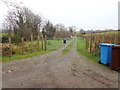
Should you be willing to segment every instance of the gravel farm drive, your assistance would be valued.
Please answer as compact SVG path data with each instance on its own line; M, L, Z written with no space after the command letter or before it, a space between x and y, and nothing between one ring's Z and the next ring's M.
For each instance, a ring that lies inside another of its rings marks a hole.
M2 87L5 88L117 88L118 86L118 73L107 68L103 67L98 64L87 60L87 58L83 56L78 54L76 50L76 40L74 40L74 43L72 48L70 52L64 55L60 54L62 53L62 49L64 49L64 46L61 48L57 50L43 55L35 56L31 58L24 59L16 61L3 62L2 65Z

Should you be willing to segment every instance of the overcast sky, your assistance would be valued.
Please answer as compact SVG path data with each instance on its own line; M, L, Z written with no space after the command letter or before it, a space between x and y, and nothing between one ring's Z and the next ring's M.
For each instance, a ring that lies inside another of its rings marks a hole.
M22 1L25 6L26 6L36 13L40 13L44 18L48 19L54 24L61 23L65 25L67 27L73 25L74 25L79 29L81 28L86 30L95 29L93 30L102 29L117 29L118 27L118 1L120 0L14 0L18 2ZM3 2L0 1L0 28L2 28L2 23L4 19L7 14L7 10L8 10L6 6Z

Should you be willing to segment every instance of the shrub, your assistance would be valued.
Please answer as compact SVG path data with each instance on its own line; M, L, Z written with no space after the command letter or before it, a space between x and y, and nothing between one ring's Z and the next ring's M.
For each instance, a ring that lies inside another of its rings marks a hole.
M15 37L13 37L12 40L13 43L17 43L21 42L21 37L19 36Z
M2 43L7 43L8 41L8 37L7 36L3 36L2 39Z

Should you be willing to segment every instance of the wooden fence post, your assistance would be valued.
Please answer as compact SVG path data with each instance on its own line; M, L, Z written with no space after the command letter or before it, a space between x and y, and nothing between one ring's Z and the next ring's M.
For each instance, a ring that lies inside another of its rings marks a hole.
M45 45L44 48L45 46L44 50L47 50L47 36L45 34L44 45Z
M106 37L105 39L106 36L106 34L105 36L106 32L104 32L103 40L104 44L106 41ZM106 30L105 29L105 31L106 31Z
M92 33L91 31L90 42L90 54L92 51Z
M10 55L12 55L12 41L10 36L9 38L9 45Z
M105 32L102 36L102 32L100 35L101 39L101 43L104 43L105 41Z
M38 52L40 49L40 42L39 44L40 38L38 34L38 40L37 38L38 42Z
M43 35L41 35L42 39L42 46L41 44L42 50L44 50L44 46L43 39L44 41Z
M33 35L31 35L31 41L32 51L33 53L33 47L34 49L33 42Z
M86 38L86 51L89 47L89 41L87 37Z
M95 35L94 40L94 55L97 55L97 39Z
M24 38L22 36L21 40L22 44L22 56L24 53Z
M114 44L117 44L117 37L114 37Z

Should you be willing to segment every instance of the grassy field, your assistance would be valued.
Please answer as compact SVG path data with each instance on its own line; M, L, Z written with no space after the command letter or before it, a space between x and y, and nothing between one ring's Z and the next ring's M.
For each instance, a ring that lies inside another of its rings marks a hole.
M89 53L86 49L86 41L83 39L79 37L77 37L77 52L84 56L85 56L89 59L88 60L98 63L99 59L100 59L99 56L95 56L91 53Z
M103 35L106 34L104 35L116 34L117 36L118 32L119 31L114 31L110 32L106 32L98 33L93 33L93 35ZM83 36L90 36L90 34L86 34Z
M0 33L0 37L3 36L8 36L8 34L6 33ZM10 35L14 36L14 34L12 34Z
M6 61L17 60L31 57L43 54L48 53L52 51L56 50L64 45L63 42L63 40L47 40L47 50L46 51L44 50L36 51L31 53L27 53L23 55L21 54L15 54L11 56L2 56L0 57L0 61ZM30 44L32 42L25 42L26 44ZM72 39L67 39L67 43L68 42ZM37 41L34 41L34 44L37 44ZM41 43L40 41L40 45L41 47Z
M71 41L69 45L64 49L62 51L62 55L64 55L68 53L72 48L74 41Z
M0 36L6 36L6 33L0 33Z

